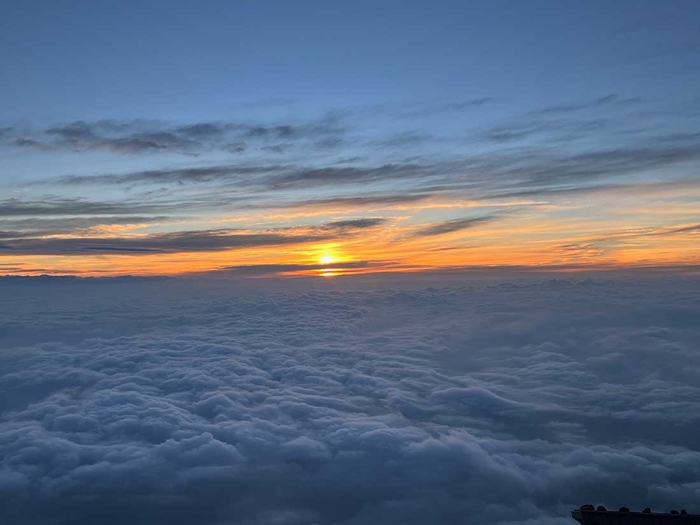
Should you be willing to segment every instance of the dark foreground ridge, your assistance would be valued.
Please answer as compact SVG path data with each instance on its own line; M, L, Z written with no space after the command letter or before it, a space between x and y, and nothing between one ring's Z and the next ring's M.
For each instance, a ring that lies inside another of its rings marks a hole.
M626 507L621 507L618 511L608 510L602 506L584 505L580 509L572 510L572 517L582 525L700 525L700 514L689 514L684 508L680 511L674 510L667 512L652 512L651 509L647 508L640 512L634 512Z

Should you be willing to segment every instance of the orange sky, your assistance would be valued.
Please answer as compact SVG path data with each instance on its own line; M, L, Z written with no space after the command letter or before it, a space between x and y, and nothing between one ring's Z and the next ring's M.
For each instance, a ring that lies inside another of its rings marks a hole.
M325 276L390 271L399 272L475 266L606 267L691 265L700 262L700 231L694 206L675 201L689 195L687 188L639 194L641 190L579 196L575 199L517 200L483 204L478 202L444 199L411 207L407 205L366 208L326 208L282 210L275 214L228 214L190 222L201 229L207 224L216 225L217 235L232 236L284 231L301 237L318 235L318 225L367 217L382 218L375 226L342 231L335 237L319 242L306 240L279 245L199 250L176 249L168 253L31 254L17 255L6 253L0 254L0 267L12 274L27 275L46 273L103 276L124 275L168 275L224 270L248 276L275 275L314 275ZM40 238L59 240L150 239L168 228L179 231L183 225L165 221L161 224L139 224L94 228ZM473 223L450 219L428 223L424 216L446 210L453 216L488 217L494 207L500 211L496 218Z

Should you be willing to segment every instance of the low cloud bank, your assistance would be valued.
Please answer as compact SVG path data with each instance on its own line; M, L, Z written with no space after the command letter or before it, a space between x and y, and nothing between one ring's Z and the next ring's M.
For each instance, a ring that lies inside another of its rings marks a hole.
M38 287L25 282L0 282L0 521L4 523L333 524L572 523L567 511L585 502L663 510L683 507L697 511L700 498L700 280L658 276L631 280L541 279L465 282L432 288L405 283L392 289L347 289L350 284L320 283L312 289L246 289L232 282L155 281L106 283L57 281Z

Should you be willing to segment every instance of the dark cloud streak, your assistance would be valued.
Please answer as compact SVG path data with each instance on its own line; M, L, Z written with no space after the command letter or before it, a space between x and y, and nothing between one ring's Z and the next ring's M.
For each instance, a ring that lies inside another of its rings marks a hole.
M48 197L40 201L31 201L16 199L11 199L0 201L0 217L24 217L61 216L128 215L146 213L156 213L173 210L173 206L159 203L127 202L103 202L89 201L77 198L62 198Z
M117 238L113 237L34 238L9 239L0 243L0 254L45 255L75 255L121 253L165 253L219 251L229 249L274 246L324 241L334 238L332 234L301 234L297 235L289 233L236 233L230 229L221 231L203 231L154 234L142 237L125 236Z
M497 221L500 217L496 215L479 217L470 217L450 220L428 226L420 229L413 233L413 237L431 237L471 229L489 223Z
M278 246L335 240L354 234L352 232L380 226L386 220L381 218L367 218L337 221L317 226L302 228L283 228L255 231L230 229L190 231L141 235L125 235L121 237L90 236L70 237L38 237L36 232L0 232L0 255L74 255L124 253L143 254L218 251L230 249Z
M116 121L112 120L76 121L43 129L18 130L10 127L1 137L17 137L8 143L13 146L39 149L47 151L63 151L80 152L102 150L122 154L139 154L159 152L194 155L210 151L245 151L248 145L262 148L276 146L268 141L305 142L313 143L322 140L337 140L345 133L346 129L332 119L326 118L312 119L296 124L283 123L271 124L224 122L203 122L184 124L176 124L159 121L135 120Z
M320 272L330 270L340 271L345 270L392 268L397 268L399 263L391 261L350 261L344 262L324 264L269 264L243 265L226 267L221 270L223 272L229 272L236 275L256 276L267 275L276 275L284 273L315 272Z

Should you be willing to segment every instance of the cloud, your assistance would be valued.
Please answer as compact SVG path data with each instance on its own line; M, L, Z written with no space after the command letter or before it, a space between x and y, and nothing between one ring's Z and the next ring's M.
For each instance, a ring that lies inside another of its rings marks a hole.
M68 151L76 153L99 150L122 154L138 154L164 152L177 154L196 155L212 151L226 151L239 147L241 152L248 146L262 149L276 146L269 141L283 141L287 143L313 143L326 140L338 140L345 132L345 128L334 119L324 117L319 119L308 119L295 123L264 124L248 122L198 122L182 124L160 121L139 119L118 121L114 120L76 121L57 125L42 129L23 129L7 128L0 138L12 139L6 144L18 147L33 148L49 151Z
M408 147L413 147L420 146L421 144L430 142L435 140L434 136L425 133L413 132L402 132L388 137L382 141L381 146L392 148L401 147L399 148Z
M341 196L325 198L320 198L282 202L253 204L248 206L251 208L269 207L284 208L357 208L370 209L375 207L379 208L396 205L405 205L415 203L429 199L432 195L428 193L409 193L397 194L376 192L378 193L367 193L354 196Z
M101 131L113 130L115 128L106 121L99 122L92 124L82 121L75 121L68 124L47 128L45 134L57 136L68 141L74 141L95 139Z
M549 106L535 112L541 114L556 114L576 112L588 109L593 109L613 105L625 105L642 102L640 98L630 98L622 99L616 94L609 94L597 98L589 102L577 104L565 104Z
M188 231L142 235L124 235L120 237L91 235L80 235L56 237L40 237L41 232L0 232L0 255L73 255L123 253L168 253L218 251L228 249L287 245L326 241L337 239L351 235L353 231L376 227L385 222L384 218L366 218L337 221L306 228L296 228L292 227L262 230L244 230L228 229ZM136 217L127 219L135 222Z
M255 176L269 174L290 168L277 165L220 165L218 166L177 168L171 169L162 169L139 171L121 174L85 175L81 176L73 175L59 177L49 182L60 185L77 186L99 184L106 185L113 184L117 185L128 184L170 184L203 183L221 180L240 183ZM249 185L255 182L248 180Z
M245 135L249 137L272 137L279 139L288 138L294 136L297 132L295 128L289 125L279 125L270 127L257 125L257 126L250 127L245 131Z
M389 281L287 281L284 287L258 280L253 288L237 280L55 280L38 288L26 280L0 280L0 520L27 524L55 522L214 524L227 523L337 524L570 523L569 510L585 502L663 510L692 506L697 499L700 452L696 437L699 433L698 280L673 274L558 278L504 274L461 274L444 279Z
M561 144L584 144L586 147L591 140L605 144L615 144L627 142L619 139L633 137L638 140L652 138L656 134L672 134L678 130L665 125L657 126L653 129L649 127L648 122L652 115L656 117L663 116L662 112L651 110L649 105L644 112L630 112L629 108L645 102L638 97L622 97L613 93L584 102L556 104L511 117L498 124L476 133L482 139L500 145L515 143L524 144L525 139L541 146L554 143Z
M418 104L417 107L399 113L401 117L412 118L417 118L429 116L442 113L453 113L480 107L486 105L491 104L496 100L492 97L479 97L460 101L446 102L423 105Z
M595 258L603 254L603 250L594 243L571 243L555 246L554 249L561 251L568 258Z
M254 233L238 233L234 230L219 230L215 231L198 231L155 234L141 236L36 238L7 239L0 243L0 254L15 254L70 255L105 254L118 252L129 253L168 253L214 251L237 248L271 246L323 241L331 239L333 235L323 234Z
M46 197L41 200L24 200L14 198L0 201L0 217L27 217L31 218L46 216L106 215L112 215L148 213L157 213L170 210L171 206L166 204L135 202L104 202L90 201L79 198L68 198Z
M676 227L660 229L656 229L652 234L659 235L674 235L686 233L695 233L700 232L700 224L692 224L690 225Z
M606 182L582 185L570 184L557 187L543 188L524 190L497 192L482 198L486 200L525 197L542 197L571 196L591 194L616 194L631 196L652 195L657 191L680 190L693 190L700 185L700 179L685 178L660 181L646 182L612 183Z
M21 137L12 141L10 144L17 147L28 148L33 148L46 151L50 151L55 148L49 143L28 138Z
M491 216L477 217L470 217L450 220L428 226L417 230L413 235L416 237L431 237L473 228L499 219L496 215Z
M587 191L593 186L646 184L649 180L668 181L671 176L690 178L684 169L699 160L699 136L690 128L677 126L669 111L647 105L634 112L627 108L640 100L624 95L608 94L589 100L557 105L502 120L492 120L476 129L447 127L451 132L428 128L418 133L373 121L376 111L400 116L402 108L390 106L328 113L324 116L275 122L209 121L182 123L146 120L73 122L41 129L8 128L1 141L6 144L22 139L31 147L86 150L95 149L183 152L204 157L201 162L185 165L170 164L152 169L118 173L75 173L30 183L32 187L45 187L79 193L90 185L115 185L135 200L139 185L153 191L186 193L180 205L199 207L202 201L190 197L202 195L210 206L230 204L230 199L253 208L288 206L293 199L302 207L307 201L345 199L368 195L398 193L478 200L532 196L550 197ZM454 112L462 108L488 106L493 100L484 97L462 101L417 104L414 111L422 111L425 106ZM237 161L221 161L221 152L235 152ZM348 162L338 157L338 146L354 161ZM483 142L472 149L464 146L476 140ZM673 167L673 175L660 173L665 167Z
M396 269L402 266L400 263L389 261L352 261L342 262L327 264L266 264L242 265L226 267L221 270L231 274L251 276L268 275L273 275L315 272L327 270L333 270L340 273L349 273L345 270L392 268L390 269Z
M48 139L40 144L56 149L74 151L107 150L117 153L123 153L134 154L159 151L191 152L202 146L189 136L192 129L186 127L176 130L172 130L159 123L140 120L123 122L108 120L102 120L93 122L78 121L51 127L37 133L37 136L44 136ZM33 146L32 142L27 142L24 146Z
M328 167L313 169L302 169L293 171L288 174L279 176L270 181L270 185L275 188L305 188L325 186L354 185L405 179L414 179L418 178L426 180L445 171L449 167L444 162L434 164L388 164L371 167L350 166L344 167Z
M424 136L397 128L371 127L371 117L329 113L325 117L264 122L230 121L170 122L147 120L71 122L41 129L9 128L2 136L3 145L23 137L49 148L164 148L206 156L181 162L171 155L160 165L156 159L132 161L117 170L94 172L89 163L54 178L15 183L10 178L8 187L29 198L0 200L0 218L81 218L100 226L100 216L149 217L177 216L190 224L179 229L193 229L203 222L225 226L232 217L287 214L287 209L301 215L381 215L389 208L403 207L409 216L417 205L456 206L467 201L472 206L496 207L500 199L530 209L532 218L547 220L555 206L571 206L574 214L586 214L576 203L562 202L568 198L608 192L648 199L655 190L698 188L693 170L699 159L699 136L688 127L670 129L655 113L652 126L634 113L626 122L606 114L621 105L622 97L607 96L581 103L606 109L598 113L550 112L549 116L527 114L491 127L481 125L479 134L524 134L528 139L507 147L482 144L466 146L474 138L467 129L447 126L445 132L428 128ZM131 239L95 243L82 231L67 240L34 239L51 233L51 229L34 230L35 235L21 235L24 230L2 221L4 251L19 253L79 253L83 251L147 253L146 247ZM418 236L440 235L476 225L465 219L437 225L416 222L423 216L413 216ZM342 160L335 150L318 148L320 142L342 140ZM404 150L385 147L387 140L412 145ZM692 216L678 218L678 228L696 222ZM97 202L94 195L108 195L113 201ZM490 100L474 101L474 105L489 106ZM56 225L55 233L74 233ZM221 154L240 149L245 155ZM568 239L558 239L555 244L569 243Z
M81 217L56 217L50 218L34 217L18 219L0 219L0 230L13 230L17 232L17 237L23 237L29 235L47 235L64 234L78 230L85 230L97 227L140 225L158 222L164 222L172 218L167 216L147 216L127 215L125 216L103 216ZM4 235L0 233L0 239Z
M177 132L187 136L199 138L206 138L217 137L225 134L230 127L222 123L206 122L192 124L184 125L177 128Z
M99 184L173 184L221 182L259 190L320 187L321 186L356 185L402 179L424 179L454 170L456 166L445 163L435 164L389 164L371 167L349 166L345 167L299 168L291 165L269 164L235 164L150 170L119 174L87 175L71 175L59 177L49 181L43 181L31 184L36 185L51 183L59 185L76 186Z
M377 217L379 218L370 218L354 219L333 221L326 224L325 227L332 229L365 229L377 227L387 222L386 218Z
M96 184L111 185L178 185L197 184L210 191L212 198L225 200L232 196L239 200L285 206L291 190L314 190L323 188L332 194L324 200L353 198L346 193L350 190L361 188L363 192L387 192L387 186L402 184L409 194L438 195L468 195L471 200L553 195L588 190L595 185L621 187L620 178L635 176L667 166L678 166L700 160L697 137L690 135L676 136L658 136L654 142L616 148L592 149L576 152L557 152L537 148L451 160L377 164L312 167L272 162L229 164L158 169L117 174L63 176L47 181L33 182L31 186L51 184L73 187ZM649 185L648 181L624 181L629 187ZM310 199L299 199L299 205Z

